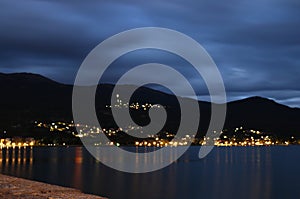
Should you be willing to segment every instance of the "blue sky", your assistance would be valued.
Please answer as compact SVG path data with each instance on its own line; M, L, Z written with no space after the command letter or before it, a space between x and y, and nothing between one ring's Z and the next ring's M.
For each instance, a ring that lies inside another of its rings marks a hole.
M226 1L208 0L175 0L171 1L163 0L146 1L136 0L113 0L107 1L95 0L81 1L29 0L25 1L7 0L1 0L0 5L0 72L29 72L42 74L57 81L72 84L77 71L86 55L97 45L102 41L115 34L133 28L155 26L174 29L188 35L200 43L208 52L216 63L223 77L229 101L257 95L274 99L278 102L291 106L300 106L300 13L300 0L230 0ZM200 99L206 99L207 95L203 86L203 82L194 76L194 72L183 62L174 56L154 51L136 52L120 59L107 75L107 81L116 78L123 69L127 69L138 64L156 61L172 65L179 70L182 70L191 81L198 94Z

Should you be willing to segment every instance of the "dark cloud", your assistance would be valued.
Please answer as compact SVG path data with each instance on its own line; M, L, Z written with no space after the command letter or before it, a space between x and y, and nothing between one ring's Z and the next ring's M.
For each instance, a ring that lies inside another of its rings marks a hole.
M147 26L158 26L178 30L190 36L202 44L212 57L221 71L230 100L256 95L272 98L282 103L293 106L300 106L300 86L298 82L300 75L300 11L300 4L298 0L268 0L264 1L232 0L228 2L222 2L214 0L195 0L181 1L153 0L155 1L121 0L104 1L98 0L80 1L30 0L26 1L2 0L0 4L0 72L33 72L42 74L61 82L72 83L79 67L86 55L98 44L105 39L117 33L128 29ZM157 61L172 65L190 79L200 98L207 98L207 93L203 82L187 64L171 55L160 54L156 52L146 53L128 55L116 62L116 66L122 65L123 69L114 66L107 75L106 81L117 77L132 66L150 61Z

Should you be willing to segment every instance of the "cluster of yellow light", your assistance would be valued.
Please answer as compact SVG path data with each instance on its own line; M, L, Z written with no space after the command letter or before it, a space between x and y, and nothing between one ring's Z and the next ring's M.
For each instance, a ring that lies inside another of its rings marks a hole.
M249 140L248 137L246 140L237 142L235 138L234 138L230 140L224 140L226 141L219 139L214 142L215 146L266 146L275 145L275 142L272 142L269 136L264 137L262 136L263 139L254 139L252 136ZM225 136L224 137L225 139Z
M128 107L132 109L138 110L140 109L145 111L150 108L162 108L162 106L160 105L152 105L151 103L139 104L138 102L134 103L131 103L129 106L129 103L123 103L123 101L118 97L120 97L119 94L116 95L117 99L117 103L113 105L114 106L112 107L119 108L128 108ZM111 108L112 106L110 105L106 105L106 108Z
M50 131L58 131L62 132L71 129L69 128L74 126L74 124L67 124L63 122L58 122L56 123L52 123L50 126Z
M124 132L128 134L130 134L130 130L131 131L141 130L142 127L138 126L132 126L130 125L124 129L123 128L113 129L107 129L103 128L103 129L95 127L89 127L88 125L84 125L76 124L76 127L80 128L79 132L78 134L74 134L74 136L80 137L95 136L100 133L104 133L106 136L111 137L115 136L120 132ZM161 142L157 136L155 135L148 135L146 136L150 139L155 139L155 141L144 141L136 143L134 144L137 146L155 146L159 147L166 146L183 146L188 145L188 143L194 142L193 141L193 136L188 135L184 135L186 136L182 138L177 138L177 140L175 141L166 141L161 138ZM106 145L110 146L115 145L119 145L118 143L110 142L106 143L102 143L98 142L93 144L96 146ZM174 134L167 132L165 134L166 137L171 139L175 137L175 134Z
M111 137L115 136L120 132L124 132L128 134L130 134L130 131L135 131L140 130L143 128L139 126L132 126L130 125L123 129L124 128L112 129L108 129L104 128L102 129L98 127L91 127L87 125L84 125L76 124L77 129L79 129L79 130L78 134L77 134L73 132L73 135L77 137L81 137L94 136L92 135L103 133L109 137ZM152 135L146 135L150 138L154 136ZM142 134L142 131L141 132Z
M262 133L260 131L250 130L250 132L258 135Z
M42 128L49 128L50 131L58 131L62 132L68 130L70 130L71 127L74 127L74 123L72 120L71 123L61 122L62 121L54 122L53 122L49 124L41 122L39 122L35 121L36 126Z
M140 142L136 141L135 144L136 147L140 147L144 146L145 147L150 147L154 146L155 147L159 147L168 146L168 142L162 141L142 141Z
M149 103L144 104L140 105L139 103L132 103L129 107L132 109L138 110L141 109L145 111L150 108L162 108L162 106L160 105L153 105Z
M31 147L35 145L35 141L31 141L19 142L15 143L17 142L13 142L8 139L0 139L0 146L1 150L3 148L9 148L13 147L11 148L19 147L19 148L23 147L25 148L29 146Z
M237 141L235 137L231 138L227 136L222 137L226 140L218 139L210 140L210 137L204 137L204 139L200 141L195 141L199 144L205 145L209 143L213 144L216 146L268 146L277 144L286 145L292 144L288 141L279 141L273 142L269 136L264 136L260 131L254 130L243 130L243 126L235 129L235 133L241 130L252 133L254 135L250 138L247 138L242 141ZM96 134L103 133L110 137L115 135L121 131L127 133L133 130L134 131L138 130L142 127L136 126L129 126L124 129L121 128L117 129L102 129L95 127L91 127L87 125L76 124L76 126L81 128L78 134L73 133L74 136L81 137L91 136L92 134ZM154 141L149 141L135 142L135 146L155 146L159 147L168 146L184 146L193 141L193 137L186 135L186 136L176 141L167 141L163 140L159 141L157 137ZM37 127L46 127L50 129L50 131L63 131L68 130L72 127L74 127L74 122L72 121L71 123L61 122L54 122L50 124L39 122L35 122ZM130 104L130 108L137 109L145 109L153 107L161 108L161 105L153 105L149 103L142 105L136 103ZM31 146L27 143L21 143L21 145L14 143L5 143L7 144L0 143L0 148L7 147ZM175 134L165 132L166 137L171 139L175 137ZM115 145L119 146L121 144L112 142L109 142L104 145ZM148 138L155 138L155 135L148 135ZM95 146L99 146L103 143L95 143ZM256 136L261 134L260 138L254 138L253 136L258 137ZM120 104L123 101L119 99L117 100ZM218 133L214 131L214 134ZM291 139L295 139L293 136Z
M236 132L243 129L243 127L238 127L240 128L236 128L235 131Z
M168 146L172 147L183 146L187 146L188 144L188 142L186 141L183 142L179 141L172 141L160 140L156 139L156 141L136 141L135 144L136 147L164 147Z
M138 103L138 102L130 104L130 105L127 103L122 103L118 102L120 103L113 105L113 107L118 108L128 108L128 107L135 110L139 110L140 109L145 111L150 108L162 108L162 106L160 105L153 105L149 103L141 104ZM111 108L112 106L110 105L106 105L106 108Z
M119 132L124 130L122 128L114 129L106 129L104 128L102 129L98 127L91 127L87 125L84 125L76 124L76 126L79 130L80 129L78 134L75 134L73 131L73 135L77 137L85 137L94 134L98 134L103 133L109 136L113 136ZM131 127L129 127L130 129L131 129ZM132 130L133 128L132 126Z

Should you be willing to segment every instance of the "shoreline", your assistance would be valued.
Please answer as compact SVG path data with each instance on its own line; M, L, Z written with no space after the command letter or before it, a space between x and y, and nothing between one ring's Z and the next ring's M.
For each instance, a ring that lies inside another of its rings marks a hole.
M82 199L108 199L106 198L90 194L86 194L77 189L59 186L31 180L0 174L0 198L11 199L19 198L32 199L71 199L75 198Z
M233 147L231 148L240 147L246 147L244 148L251 147L283 147L300 146L300 144L276 144L272 145L199 145L181 146L166 146L162 147L150 146L141 146L127 145L117 146L120 147L141 148L163 148L167 147L169 148L188 147L194 147L211 146L219 148L228 148ZM85 146L83 145L58 145L54 146L40 145L34 145L36 146L24 147L4 147L0 148L0 150L11 149L23 149L30 148L28 149L39 148L64 148L81 147L85 148ZM113 147L108 145L104 145L102 146L94 146L97 147Z

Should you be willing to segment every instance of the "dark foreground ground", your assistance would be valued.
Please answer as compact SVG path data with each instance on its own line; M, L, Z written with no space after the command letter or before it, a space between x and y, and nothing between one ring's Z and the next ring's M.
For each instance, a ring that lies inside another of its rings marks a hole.
M75 189L62 187L39 182L32 181L14 177L3 175L0 174L0 198L7 199L45 199L100 199L104 199L104 198L97 196L85 194Z

